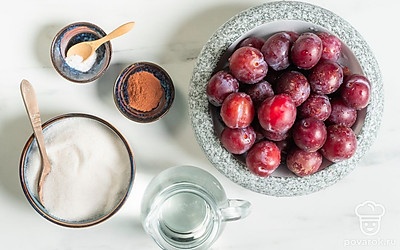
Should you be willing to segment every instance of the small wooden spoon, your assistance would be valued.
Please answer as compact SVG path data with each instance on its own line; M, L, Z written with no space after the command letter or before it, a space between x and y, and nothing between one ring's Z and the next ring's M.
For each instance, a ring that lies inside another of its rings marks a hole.
M51 166L45 147L44 143L44 139L38 104L34 90L31 84L26 80L22 80L20 87L22 96L29 118L31 124L33 129L34 134L36 138L42 162L42 167L39 178L38 185L38 193L40 202L43 204L43 193L42 188L44 181L46 177L50 172Z
M67 57L73 56L74 55L78 55L82 57L84 61L92 55L97 49L99 47L104 43L109 41L110 40L120 36L128 32L133 28L135 23L134 22L130 22L120 26L113 31L107 35L97 40L78 43L69 48L67 52Z

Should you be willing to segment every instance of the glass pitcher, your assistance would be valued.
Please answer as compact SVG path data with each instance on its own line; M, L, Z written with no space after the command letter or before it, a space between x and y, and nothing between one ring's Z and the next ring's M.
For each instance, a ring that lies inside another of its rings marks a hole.
M224 222L237 220L245 217L249 214L251 205L248 201L227 199L224 189L216 178L209 173L199 168L190 166L180 166L168 169L162 172L152 180L146 189L143 197L141 210L142 222L143 226L146 231L156 242L163 249L206 249L210 247L220 235L225 225Z

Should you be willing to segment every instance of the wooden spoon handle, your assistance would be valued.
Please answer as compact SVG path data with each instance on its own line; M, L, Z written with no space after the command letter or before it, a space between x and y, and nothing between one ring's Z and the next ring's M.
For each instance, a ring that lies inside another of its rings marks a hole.
M42 130L39 109L35 93L33 88L31 84L26 80L22 80L20 87L24 103L34 132L34 134L37 140L39 150L41 155L44 162L48 163L49 161L46 150L44 146L44 138Z
M99 39L92 42L92 45L94 49L94 51L101 45L106 42L110 40L118 37L128 32L134 27L135 23L136 22L129 22L127 23L122 25L117 28L113 31L107 35Z

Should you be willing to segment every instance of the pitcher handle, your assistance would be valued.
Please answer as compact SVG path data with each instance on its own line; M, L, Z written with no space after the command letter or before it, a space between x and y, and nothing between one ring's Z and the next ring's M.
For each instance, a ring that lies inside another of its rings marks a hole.
M251 210L251 203L247 201L238 199L229 199L228 201L228 205L226 208L222 208L221 210L222 216L222 221L226 222L229 221L233 221L238 220L244 218L248 216Z

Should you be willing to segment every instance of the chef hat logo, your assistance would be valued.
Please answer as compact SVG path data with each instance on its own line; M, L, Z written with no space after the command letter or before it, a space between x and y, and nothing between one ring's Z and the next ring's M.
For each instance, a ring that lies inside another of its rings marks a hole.
M385 208L380 204L378 204L372 201L366 201L358 205L355 210L356 215L359 217L360 223L360 228L362 232L366 235L374 235L378 233L380 229L380 224L382 216L385 214Z

